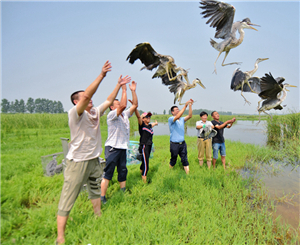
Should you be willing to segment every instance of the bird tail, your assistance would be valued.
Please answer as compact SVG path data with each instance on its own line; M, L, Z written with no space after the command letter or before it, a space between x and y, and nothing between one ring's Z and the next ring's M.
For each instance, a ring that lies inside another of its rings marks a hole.
M216 47L218 43L212 39L210 39L210 43L212 47L216 48Z

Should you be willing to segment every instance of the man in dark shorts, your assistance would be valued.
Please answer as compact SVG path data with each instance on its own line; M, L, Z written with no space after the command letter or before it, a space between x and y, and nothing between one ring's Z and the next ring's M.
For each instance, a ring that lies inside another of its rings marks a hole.
M126 151L128 148L130 128L129 119L135 111L138 105L137 97L136 92L136 84L133 80L129 87L132 93L132 104L130 108L126 110L127 104L127 91L126 84L122 86L122 95L120 101L114 100L113 104L110 107L111 111L107 114L108 137L105 143L105 153L106 165L104 171L103 179L101 183L101 200L104 205L106 202L106 193L109 183L112 178L114 173L115 167L117 167L118 175L118 181L120 185L121 190L125 191L126 185L127 172L126 161Z
M216 136L212 138L213 158L213 167L215 168L216 161L218 157L218 153L220 150L221 160L224 168L225 170L225 158L226 154L225 141L223 134L224 128L230 128L235 121L236 119L234 118L223 123L224 122L219 121L219 115L217 111L213 111L211 114L214 120L210 122L214 125L214 129L217 131L217 135Z
M192 116L192 105L194 101L191 98L190 100L186 102L184 107L180 110L177 106L172 106L171 109L172 117L169 118L168 121L170 132L170 149L171 157L169 165L171 169L175 166L177 159L178 154L181 158L182 164L187 175L188 173L189 175L189 163L187 157L187 147L184 138L184 132L185 134L184 126L185 122L191 118ZM183 117L182 116L187 107L188 105L189 107L189 113L187 116Z

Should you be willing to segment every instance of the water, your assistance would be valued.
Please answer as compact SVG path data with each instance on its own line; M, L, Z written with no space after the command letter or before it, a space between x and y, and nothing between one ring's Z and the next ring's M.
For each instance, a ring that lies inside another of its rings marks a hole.
M277 162L274 162L270 165L264 165L259 172L259 176L265 184L269 195L272 200L275 200L276 206L276 213L273 214L274 218L281 216L283 222L290 224L294 229L298 229L300 213L300 196L299 192L300 182L300 168L292 167L300 165L300 162L296 163L292 166ZM257 121L238 121L229 129L224 129L224 135L225 139L264 146L266 145L267 139L265 128L266 128L266 121L262 121L257 126ZM169 135L169 128L167 123L159 123L158 127L153 127L154 135ZM196 136L196 127L188 126L186 130L186 136ZM244 174L242 170L240 174Z
M248 143L260 145L266 145L266 142L267 138L265 132L265 128L266 122L262 121L257 126L257 121L241 121L243 120L235 122L232 127L228 129L227 128L224 130L224 134L225 140L227 139L235 141L239 141L243 143ZM159 123L159 125L153 128L154 132L154 135L169 135L169 130L168 123ZM189 126L188 126L186 131L186 135L189 136L196 136L197 133L195 127Z
M293 229L297 230L299 226L300 209L300 192L299 194L300 178L299 180L300 168L296 167L299 166L300 162L297 162L292 165L273 161L272 163L268 164L261 165L260 169L254 174L250 174L263 181L263 182L267 188L267 192L270 198L275 202L276 206L276 212L273 213L273 217L276 218L280 216L283 223L288 223ZM240 171L240 174L244 177L249 177L249 171L247 168Z

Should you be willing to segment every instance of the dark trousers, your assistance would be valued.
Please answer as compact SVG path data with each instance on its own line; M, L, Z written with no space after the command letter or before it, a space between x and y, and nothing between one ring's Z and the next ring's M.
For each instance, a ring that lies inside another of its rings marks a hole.
M145 176L147 175L149 168L149 161L152 145L141 145L142 149L141 150L142 158L142 162L140 166L140 170L142 170L142 175Z
M187 147L185 141L178 143L170 142L170 150L171 154L170 165L173 166L176 164L178 154L180 156L181 160L183 166L189 166L189 163L187 157Z
M104 169L104 174L103 178L110 180L112 179L114 173L115 167L117 167L118 177L118 181L121 182L126 181L127 176L126 157L126 149L117 149L110 146L105 146L105 150L106 166Z

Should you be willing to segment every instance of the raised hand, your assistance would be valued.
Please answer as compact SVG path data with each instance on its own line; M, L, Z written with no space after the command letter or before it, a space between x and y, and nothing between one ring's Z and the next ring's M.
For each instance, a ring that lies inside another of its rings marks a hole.
M112 67L110 62L108 61L106 61L102 68L102 69L101 73L103 77L105 77L107 73L107 72L111 71L111 69Z
M136 85L138 84L134 81L132 81L132 82L129 86L129 87L131 91L135 91L136 89Z
M123 78L122 79L122 75L121 75L118 80L118 82L120 86L125 85L128 83L130 83L131 79L132 78L127 75Z

